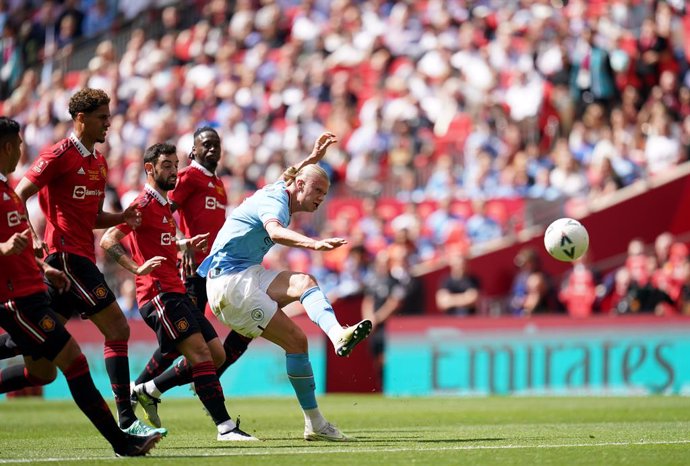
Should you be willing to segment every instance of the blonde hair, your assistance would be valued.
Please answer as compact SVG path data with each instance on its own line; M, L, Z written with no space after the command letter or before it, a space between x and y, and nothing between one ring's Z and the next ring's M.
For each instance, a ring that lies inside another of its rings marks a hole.
M318 178L322 178L326 180L330 183L329 177L326 171L320 166L314 164L310 164L303 167L299 171L294 167L290 167L284 172L283 177L287 186L289 186L294 183L296 179Z

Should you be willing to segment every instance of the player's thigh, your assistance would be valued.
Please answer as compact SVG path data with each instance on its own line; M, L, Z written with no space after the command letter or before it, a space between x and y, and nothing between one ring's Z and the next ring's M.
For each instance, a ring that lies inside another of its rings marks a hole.
M272 299L278 303L281 308L299 299L306 290L316 285L315 280L310 275L298 272L286 271L281 271L275 278L268 287L266 292Z
M262 333L261 336L283 348L289 354L307 353L308 349L308 342L306 336L300 327L279 308Z

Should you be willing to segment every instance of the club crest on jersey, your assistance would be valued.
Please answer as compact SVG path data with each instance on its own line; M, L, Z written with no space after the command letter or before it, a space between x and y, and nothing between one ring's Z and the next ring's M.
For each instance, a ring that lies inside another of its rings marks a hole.
M53 331L56 327L56 323L54 319L49 316L45 316L40 320L39 325L44 331L49 332Z
M257 308L257 309L252 310L250 314L252 319L255 321L260 321L262 320L264 316L264 312L260 309Z
M168 246L172 244L172 237L171 233L167 232L161 234L161 245Z
M107 290L105 286L101 284L94 289L93 292L97 299L102 299L106 297L108 293L107 294Z
M183 318L175 322L175 326L180 332L184 332L188 330L189 328L189 324L186 318Z
M7 218L8 226L12 227L17 226L21 223L22 216L21 216L19 212L15 210L16 211L11 211L7 213Z
M217 202L215 197L207 196L205 200L205 208L211 210L215 210L217 207Z
M41 173L47 164L48 163L44 160L38 160L34 166L33 166L32 170L37 173Z

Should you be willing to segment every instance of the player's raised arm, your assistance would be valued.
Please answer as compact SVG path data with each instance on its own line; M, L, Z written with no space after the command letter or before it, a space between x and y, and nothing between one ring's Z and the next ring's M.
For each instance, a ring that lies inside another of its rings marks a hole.
M297 174L305 166L318 163L325 155L328 147L338 142L337 136L329 132L324 132L319 137L315 143L311 154L295 166L288 167L283 174L283 178L288 186L293 183Z
M100 246L104 249L109 256L124 268L136 275L148 275L152 271L161 265L162 261L167 259L161 256L156 256L148 260L141 265L137 264L127 253L121 242L127 234L116 227L110 227L103 236L100 242Z

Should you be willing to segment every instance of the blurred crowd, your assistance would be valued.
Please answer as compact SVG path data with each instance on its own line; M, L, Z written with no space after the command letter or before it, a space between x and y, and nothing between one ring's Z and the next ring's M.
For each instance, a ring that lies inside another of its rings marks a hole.
M690 158L690 14L682 1L619 0L407 1L367 0L193 0L176 2L162 0L0 0L0 85L1 111L25 125L23 158L14 178L20 177L40 151L67 134L72 126L66 108L70 93L85 86L104 89L113 97L113 116L106 143L101 146L110 163L108 209L127 205L143 186L142 152L152 142L175 142L184 163L191 148L193 131L206 123L218 128L224 151L219 173L230 196L229 210L249 192L277 178L287 166L304 157L321 131L330 130L341 138L338 147L330 150L324 164L333 179L331 197L362 197L357 216L339 216L309 224L296 217L293 226L313 234L347 236L351 247L325 255L279 249L268 259L276 266L308 271L321 278L335 296L351 294L365 274L410 274L418 263L439 258L439 248L454 247L463 255L513 232L515 226L486 207L498 199L578 200L587 202L672 169ZM82 69L71 70L69 61L86 41L97 42L94 54ZM393 198L403 206L402 211L382 221L376 206L379 198ZM112 271L122 283L123 300L132 295L131 281ZM457 200L470 200L470 211L453 209ZM123 43L109 39L115 30L128 33ZM30 214L38 224L41 216L35 204ZM146 27L153 20L162 27ZM433 206L420 214L420 206Z

